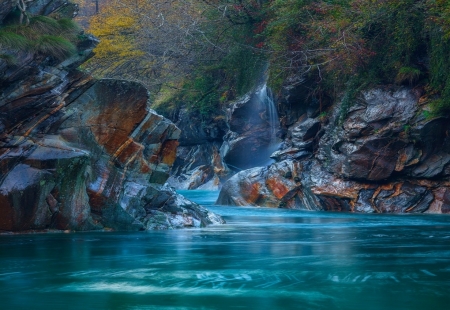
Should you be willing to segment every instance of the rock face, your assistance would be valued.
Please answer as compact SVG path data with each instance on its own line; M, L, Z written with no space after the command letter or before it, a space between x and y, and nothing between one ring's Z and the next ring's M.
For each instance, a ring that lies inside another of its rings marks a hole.
M16 4L16 0L3 0L0 4L0 21L3 21L6 16L11 12L13 8Z
M271 114L271 110L276 111L276 107L273 106L265 85L261 85L254 93L250 94L231 104L227 112L227 122L229 126L229 130L224 137L224 142L221 148L221 153L224 159L225 163L234 169L240 170L267 164L271 162L269 158L270 154L278 148L277 142L275 144L274 137L278 128L278 117L275 115ZM272 119L275 116L276 120Z
M396 87L391 89L373 89L362 93L350 109L342 123L339 113L341 106L337 105L328 111L329 117L308 118L307 107L302 108L305 112L297 121L288 127L283 149L271 155L278 162L267 168L256 168L241 172L231 178L223 187L218 200L218 204L237 205L254 205L311 210L344 211L390 213L449 213L448 194L450 190L449 173L450 152L448 135L450 123L447 118L439 118L429 119L425 117L427 106L417 90Z
M224 117L217 117L208 124L204 124L198 116L189 112L185 109L181 109L177 116L176 123L177 127L181 129L181 135L178 141L180 144L177 150L176 158L168 183L172 186L178 189L200 189L217 190L223 181L229 177L230 171L224 162L219 150L221 146L223 137L227 128Z
M274 161L269 157L279 146L276 136L279 130L279 122L274 104L266 86L262 84L252 92L236 101L229 103L229 107L226 112L205 124L200 117L183 109L178 114L173 120L182 131L176 160L173 171L169 180L169 184L176 188L183 189L200 189L217 190L234 172L260 165L266 165Z
M175 160L180 131L173 123L149 109L147 89L133 82L113 80L97 80L74 69L88 57L96 41L88 37L86 41L79 44L79 54L62 62L48 57L23 53L18 56L18 66L5 66L0 75L0 180L0 230L19 231L34 229L60 229L87 230L109 228L120 230L139 230L196 227L223 222L221 218L176 194L172 189L163 186L169 176L169 172ZM60 11L68 7L66 1L35 1L35 8L41 14Z

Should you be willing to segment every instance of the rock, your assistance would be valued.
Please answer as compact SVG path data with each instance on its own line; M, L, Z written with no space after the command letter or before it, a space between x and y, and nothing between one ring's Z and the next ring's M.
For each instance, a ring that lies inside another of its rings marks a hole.
M412 143L404 135L405 127L414 117L418 109L418 95L408 89L402 88L397 90L387 91L379 89L363 92L359 100L350 108L349 115L341 126L335 126L336 121L332 121L328 127L327 132L320 142L318 159L322 161L330 172L340 175L346 178L371 181L379 181L388 179L395 172L403 169L402 164L412 160L411 156L417 152L409 148Z
M52 216L54 213L50 209L46 199L55 185L55 180L50 172L39 170L24 164L18 164L3 178L0 187L0 211L2 215L0 221L0 230L6 230L11 231L20 230L24 230L50 227Z
M176 119L172 120L181 131L181 133L179 141L181 146L189 146L200 145L217 142L222 142L222 138L228 129L225 121L225 117L221 115L218 116L206 123L202 119L202 117L193 112L190 112L186 109L180 109Z
M325 111L331 103L329 98L311 96L311 89L314 88L315 81L293 76L286 79L285 84L282 89L281 95L279 99L279 109L282 126L287 129L294 124L305 114L309 118L316 118L320 113Z
M34 184L41 181L36 175L48 176L53 182L35 199L40 203L32 209L40 211L45 207L51 216L51 222L47 219L31 224L29 219L24 224L5 225L0 228L6 230L42 229L48 227L60 229L85 230L107 227L119 230L142 230L159 227L172 228L197 226L212 223L209 219L215 217L195 204L183 200L170 190L162 189L161 185L167 181L171 167L175 159L180 131L174 124L148 108L148 95L146 89L138 84L124 81L110 80L91 81L78 79L74 84L88 85L79 93L80 88L68 89L57 106L43 111L15 130L16 136L6 145L0 158L0 165L7 178L1 182L3 196L11 202L2 207L10 213L21 206L21 202L8 197L14 197L16 190L7 184L15 173L14 167L24 165L35 171L29 192L36 191ZM172 211L160 226L156 225L161 215ZM176 208L176 202L187 204ZM150 219L154 225L147 225ZM78 93L73 97L71 91Z
M278 148L278 144L274 136L279 127L271 118L271 111L276 113L276 107L272 106L272 102L268 98L267 88L263 85L257 90L230 104L227 114L227 121L229 125L229 130L224 137L224 142L220 151L222 157L224 161L231 169L240 170L252 167L266 165L271 162L269 156Z
M204 123L196 113L181 109L174 120L177 126L181 131L176 157L168 184L178 189L196 189L201 188L205 189L216 190L221 186L222 182L228 178L230 171L223 161L219 151L224 133L227 129L224 117L220 115L209 121L209 123Z
M229 171L223 162L219 152L219 144L212 142L191 146L182 146L178 147L176 159L169 179L168 180L168 184L178 189L196 189L202 187L207 187L212 190L217 190L221 184L223 180L228 179Z
M382 184L364 183L339 178L323 169L316 160L302 162L286 160L272 165L268 168L255 168L240 172L228 180L224 185L219 195L217 203L225 205L251 205L309 210L342 211L373 213L442 213L450 210L447 206L449 194L447 194L450 184L445 183L435 184L431 182L408 181L394 182Z
M0 24L2 23L5 18L13 9L16 5L16 1L18 0L3 0L0 4Z
M310 149L311 145L306 143L313 140L317 137L317 136L321 127L321 123L318 119L307 118L305 114L298 122L289 128L289 132L288 136L291 140L294 147L307 150Z
M20 65L0 72L0 158L0 212L4 215L0 221L0 230L19 231L34 229L86 230L101 229L129 230L164 229L187 227L197 227L222 222L221 218L176 194L173 190L163 187L169 176L170 170L175 161L180 131L173 123L149 108L147 89L138 83L108 79L96 80L90 76L75 69L82 61L88 58L97 41L91 37L87 36L79 45L80 53L61 62L54 59L24 52L17 55ZM74 13L66 1L37 0L28 6L34 13L67 16Z
M420 123L411 130L411 139L415 140L414 150L416 155L414 157L414 165L410 165L407 170L410 175L415 178L433 178L445 173L444 171L445 167L450 161L450 138L447 136L450 129L450 125L447 119L442 117L426 121Z
M280 161L288 159L299 159L307 157L311 155L311 152L303 150L293 147L288 147L288 148L280 150L275 152L270 155L270 158L275 159L277 162Z
M301 175L303 172L303 167L298 162L290 160L286 160L273 164L267 168L255 168L243 171L236 174L225 183L222 188L216 203L222 205L238 205L243 206L247 205L288 208L310 210L319 210L320 206L314 202L314 197L303 190L301 182Z
M27 11L34 15L47 15L58 18L72 18L76 16L78 11L78 5L77 5L66 0L34 0L27 4Z
M450 169L450 146L448 137L449 127L447 118L426 119L419 112L419 94L407 88L375 89L362 93L360 98L350 107L348 117L339 125L339 106L335 106L327 125L304 114L288 128L287 135L281 149L271 156L279 162L266 168L256 168L239 172L225 183L219 196L218 203L230 205L253 205L311 210L340 211L375 213L448 213L450 200L448 176Z

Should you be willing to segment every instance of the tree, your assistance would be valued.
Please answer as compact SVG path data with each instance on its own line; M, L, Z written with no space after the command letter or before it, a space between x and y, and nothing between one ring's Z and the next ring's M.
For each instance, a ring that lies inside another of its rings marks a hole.
M142 82L154 93L160 93L163 100L188 102L192 107L204 111L210 111L220 100L224 93L235 95L249 89L254 78L248 76L250 71L257 71L257 67L264 65L257 62L256 51L253 44L252 24L256 16L248 8L244 9L237 4L233 5L219 1L184 0L149 1L137 0L111 0L108 4L103 6L98 14L90 20L90 32L99 37L101 42L95 50L96 55L88 64L87 68L100 76L129 79Z
M19 10L20 12L20 24L25 23L27 26L29 23L29 18L27 10L28 3L35 1L33 0L16 0L16 6Z

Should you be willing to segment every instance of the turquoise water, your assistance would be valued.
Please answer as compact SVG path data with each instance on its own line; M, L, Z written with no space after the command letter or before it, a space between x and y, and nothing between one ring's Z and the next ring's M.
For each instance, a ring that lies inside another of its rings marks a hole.
M443 309L447 309L450 302L450 216L426 216L360 215L341 213L324 213L245 207L229 207L211 206L218 193L191 191L182 193L206 205L226 219L227 225L177 231L159 231L135 233L96 233L0 235L0 309L164 309Z

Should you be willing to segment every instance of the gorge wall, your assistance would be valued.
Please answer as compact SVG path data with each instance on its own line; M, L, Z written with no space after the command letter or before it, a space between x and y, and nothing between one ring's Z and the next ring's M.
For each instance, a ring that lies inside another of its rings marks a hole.
M76 54L65 60L59 60L43 53L24 50L16 53L16 62L12 64L0 58L0 189L0 231L17 231L55 229L66 230L89 230L98 229L133 230L166 229L186 227L198 227L223 221L220 217L175 193L171 188L164 186L175 159L180 131L174 124L149 108L147 90L139 84L127 81L113 80L97 80L75 68L90 57L96 38L84 35L78 43ZM32 14L49 16L56 19L63 17L72 17L78 7L65 1L51 0L42 0L29 3L29 9ZM0 20L14 9L14 2L6 1L0 5Z
M317 103L306 100L302 95L301 85L296 89L291 89L280 102L286 131L286 136L281 148L272 155L276 163L239 172L225 183L220 193L217 203L227 205L252 205L312 210L394 213L450 213L450 162L449 119L445 117L430 117L429 102L420 89L396 86L385 86L361 92L343 118L341 114L341 104L336 103L324 113L319 114Z
M274 161L269 157L271 153L278 148L279 142L276 136L279 131L279 124L271 94L267 92L267 86L263 83L241 98L225 104L227 108L223 110L222 114L206 122L201 120L200 116L185 108L181 109L173 120L182 132L176 160L168 183L175 188L184 189L201 189L216 190L220 189L223 183L235 173L252 167L269 164Z

